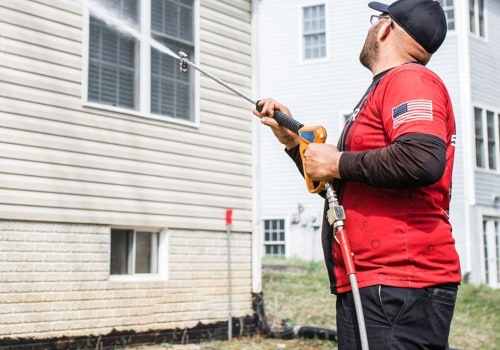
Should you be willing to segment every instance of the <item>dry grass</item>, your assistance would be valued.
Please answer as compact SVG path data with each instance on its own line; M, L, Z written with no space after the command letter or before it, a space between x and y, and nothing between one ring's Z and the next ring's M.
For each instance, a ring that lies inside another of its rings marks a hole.
M323 263L309 263L300 261L266 260L264 264L263 275L263 287L266 316L270 324L279 325L283 319L296 325L311 325L335 329L335 296L330 295L326 271ZM460 286L456 309L450 336L450 345L455 348L466 350L496 350L500 348L500 290L494 290L483 286L478 288L468 284ZM295 339L291 340L271 339L260 337L234 339L229 342L218 341L192 345L184 350L271 350L276 349L299 350L333 350L337 349L336 343L320 340L311 340ZM184 349L165 344L154 348L159 349ZM272 264L274 268L265 267Z

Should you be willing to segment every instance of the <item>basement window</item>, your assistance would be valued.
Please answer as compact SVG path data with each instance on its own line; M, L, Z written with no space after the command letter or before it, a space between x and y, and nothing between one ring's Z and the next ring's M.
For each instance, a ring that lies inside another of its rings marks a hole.
M166 268L165 263L165 249L160 249L165 240L165 233L130 229L111 229L110 269L110 276L117 276L154 275L161 275Z

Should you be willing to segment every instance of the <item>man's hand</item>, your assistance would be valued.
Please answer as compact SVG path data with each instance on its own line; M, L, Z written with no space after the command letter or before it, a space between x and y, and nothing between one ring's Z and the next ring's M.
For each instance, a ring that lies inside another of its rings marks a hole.
M261 112L254 109L252 113L261 119L261 123L265 125L270 127L272 131L280 143L284 145L289 150L295 147L299 144L300 140L299 136L293 132L284 127L279 125L273 117L275 109L279 110L286 115L291 117L290 110L286 106L282 105L275 101L269 98L260 100L259 104L262 108Z
M336 178L340 178L339 163L342 154L334 145L319 143L310 143L307 147L304 153L304 169L306 174L314 181L324 181L331 182Z

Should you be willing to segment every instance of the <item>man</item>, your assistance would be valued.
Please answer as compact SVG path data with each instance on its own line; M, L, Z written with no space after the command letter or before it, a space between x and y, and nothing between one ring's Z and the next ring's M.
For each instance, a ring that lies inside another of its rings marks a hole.
M370 349L447 349L450 326L461 276L458 256L454 244L448 214L454 153L455 123L450 97L441 79L425 66L445 39L447 28L444 12L436 0L399 0L389 6L378 2L370 2L369 7L381 13L372 17L372 24L360 55L360 62L373 73L373 81L347 121L337 146L326 144L310 144L304 153L303 165L298 149L299 137L278 124L272 117L275 109L291 116L288 108L271 99L260 101L261 112L254 111L264 125L270 126L279 141L285 145L287 153L310 178L316 181L333 181L340 203L344 206L346 217L344 224L351 246L363 307ZM333 239L332 229L325 217L323 221L322 240L332 293L337 294L337 325L339 350L361 348L351 288L339 247Z

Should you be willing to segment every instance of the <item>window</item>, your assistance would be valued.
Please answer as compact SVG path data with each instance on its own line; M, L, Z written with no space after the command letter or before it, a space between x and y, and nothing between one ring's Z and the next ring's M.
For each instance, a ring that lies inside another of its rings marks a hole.
M483 233L483 247L484 261L483 265L484 271L484 276L486 284L489 284L489 274L490 276L489 268L489 264L488 245L487 224L487 220L483 219L482 227Z
M475 130L476 166L479 168L483 168L498 171L500 162L500 114L489 110L485 110L481 108L475 107L474 110Z
M482 222L483 265L483 279L486 284L492 287L500 287L500 217L488 216L484 216Z
M485 167L485 151L483 146L484 144L483 130L482 115L482 109L474 107L475 129L475 136L476 158L476 166L480 168Z
M306 60L326 57L326 37L325 14L325 5L307 6L303 8L303 36L304 58Z
M138 54L138 43L132 38L106 25L103 21L91 16L89 22L89 56L88 79L88 100L114 106L137 109L137 84L138 63L136 58ZM112 7L117 17L134 28L138 28L138 10L136 1L109 1L105 2Z
M469 18L470 32L476 34L481 37L485 37L485 32L484 9L484 0L469 0Z
M160 233L156 232L149 232L121 229L111 229L111 244L110 275L125 275L148 274L158 274L159 268L159 257Z
M488 164L490 169L497 170L497 154L495 144L496 144L495 125L495 114L491 111L486 111L487 138L487 144Z
M454 30L455 28L454 7L454 0L439 0L440 3L445 13L447 21L447 26L449 30Z
M151 47L151 112L155 114L176 116L181 119L189 119L192 114L190 108L192 104L190 100L192 85L188 74L180 72L178 60ZM151 22L152 32L152 37L175 52L184 51L191 61L194 53L193 12L193 0L152 0Z
M264 239L265 255L272 256L276 256L285 257L285 219L272 219L270 220L264 220Z
M194 41L194 0L93 0L90 4L87 98L89 102L131 110L144 114L168 117L190 122L194 122L194 77L191 69L184 73L180 72L178 59L166 53L184 51L192 62L195 50ZM109 21L109 17L113 17L115 21ZM139 14L149 12L146 16Z

